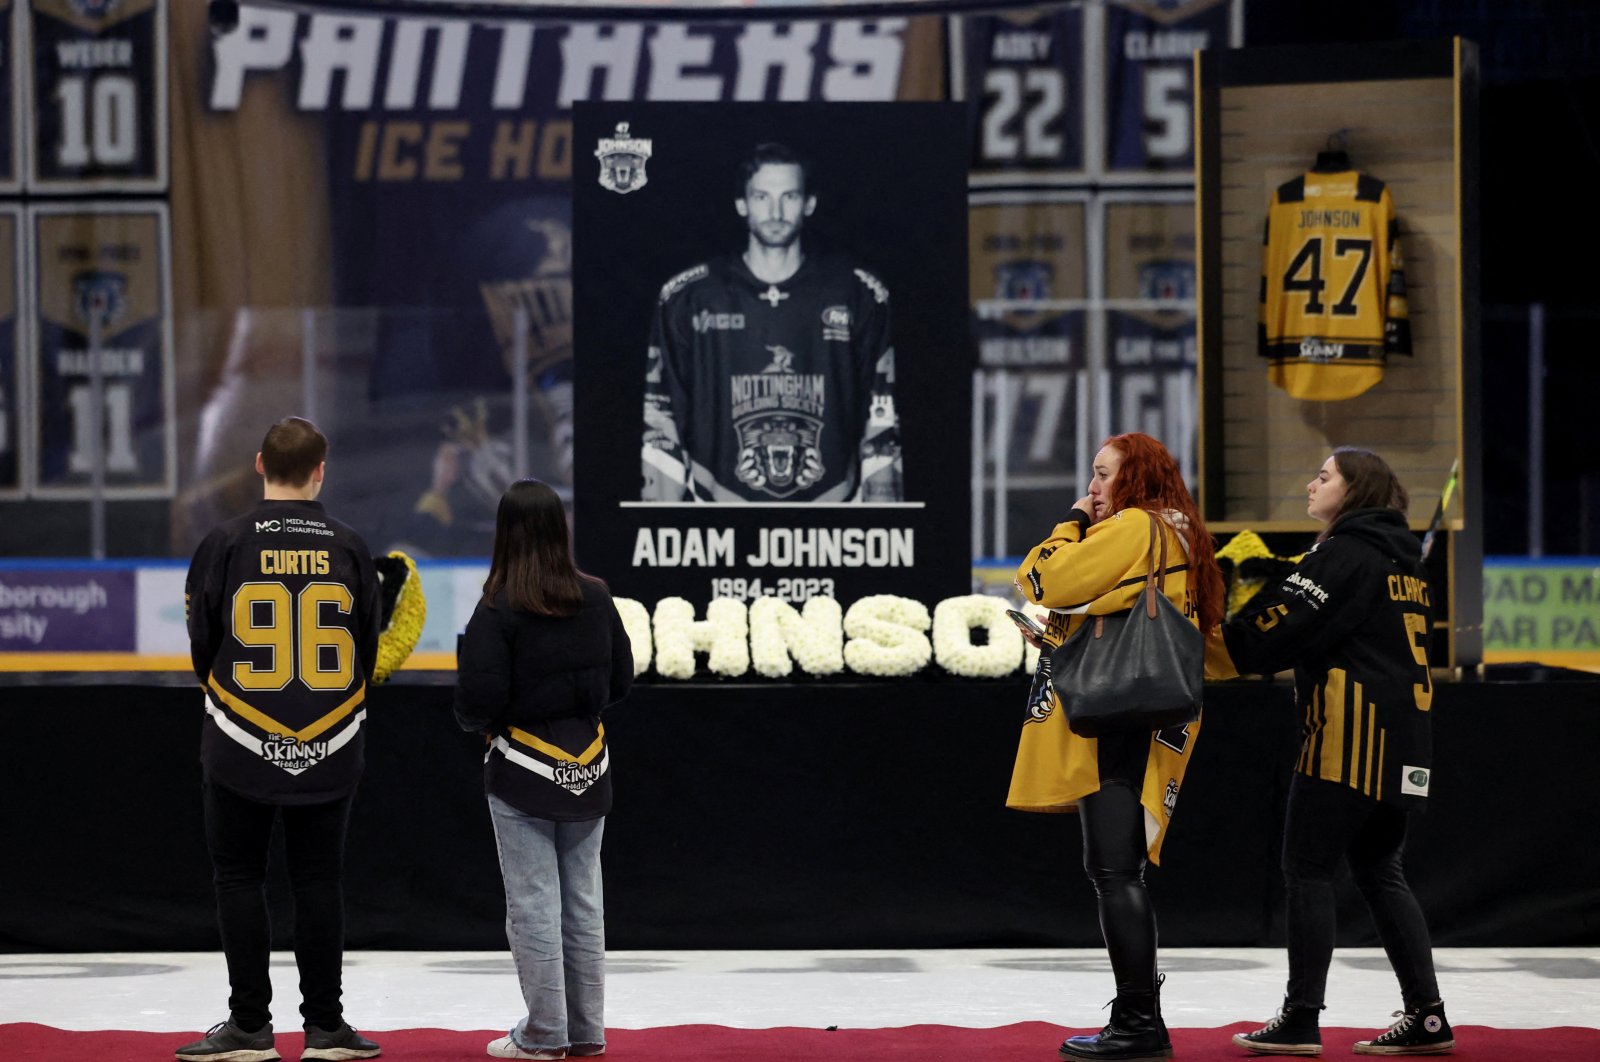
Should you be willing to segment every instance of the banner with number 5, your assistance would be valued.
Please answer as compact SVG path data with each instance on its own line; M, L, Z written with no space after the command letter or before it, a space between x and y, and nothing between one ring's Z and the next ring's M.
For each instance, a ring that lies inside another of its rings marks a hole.
M95 433L92 367L98 365L102 387L100 434L108 499L169 497L173 492L175 456L173 355L168 216L165 204L73 202L29 207L32 326L25 354L31 366L33 495L43 497L86 497L93 478ZM90 355L93 324L98 323L98 354Z

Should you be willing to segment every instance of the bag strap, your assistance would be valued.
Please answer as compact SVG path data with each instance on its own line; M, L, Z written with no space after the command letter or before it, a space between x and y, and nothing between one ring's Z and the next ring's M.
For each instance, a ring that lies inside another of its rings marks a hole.
M1156 594L1165 594L1165 584L1167 576L1167 540L1160 527L1161 520L1155 513L1146 510L1150 523L1151 542L1147 552L1147 562L1146 585L1144 593L1147 616L1154 620L1157 615ZM1156 543L1159 538L1159 582L1156 575Z

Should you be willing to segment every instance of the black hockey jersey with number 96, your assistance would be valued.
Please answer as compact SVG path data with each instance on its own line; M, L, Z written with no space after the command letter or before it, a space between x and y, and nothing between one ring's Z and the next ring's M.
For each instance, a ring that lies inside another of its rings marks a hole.
M366 688L376 660L382 606L374 565L364 541L313 501L263 501L247 514L220 525L203 540L193 557L185 587L193 667L205 688L206 712L202 737L202 762L211 779L245 796L270 804L320 803L339 799L354 790L362 768Z
M1269 359L1268 379L1295 398L1318 400L1346 399L1361 394L1382 379L1387 354L1411 354L1408 312L1392 195L1382 181L1357 172L1312 172L1282 184L1273 195L1265 228L1260 303L1259 354Z

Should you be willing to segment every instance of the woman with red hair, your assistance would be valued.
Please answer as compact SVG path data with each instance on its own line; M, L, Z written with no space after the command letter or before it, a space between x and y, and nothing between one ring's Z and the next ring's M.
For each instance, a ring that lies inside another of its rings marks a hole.
M1047 655L1020 745L1007 804L1011 807L1035 812L1079 812L1085 869L1097 893L1101 926L1118 989L1109 1024L1097 1034L1070 1038L1059 1049L1067 1059L1154 1059L1171 1055L1170 1040L1160 1014L1156 962L1156 922L1143 877L1146 860L1156 863L1200 725L1199 721L1154 732L1147 729L1114 731L1093 739L1072 733L1059 717L1060 701L1048 684ZM1212 543L1175 461L1161 442L1140 432L1111 436L1095 456L1089 492L1023 561L1016 580L1026 600L1049 609L1044 650L1058 646L1089 617L1129 611L1144 590L1153 532L1146 511L1156 514L1168 551L1164 594L1207 636L1223 618L1224 590Z

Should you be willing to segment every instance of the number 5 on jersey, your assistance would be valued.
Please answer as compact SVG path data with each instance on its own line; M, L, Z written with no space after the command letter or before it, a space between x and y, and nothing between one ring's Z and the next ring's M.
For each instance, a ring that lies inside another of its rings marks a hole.
M1433 691L1427 651L1429 630L1427 616L1407 611L1403 617L1414 658L1421 671L1422 681L1414 684L1414 694L1415 706L1422 711L1431 711Z

